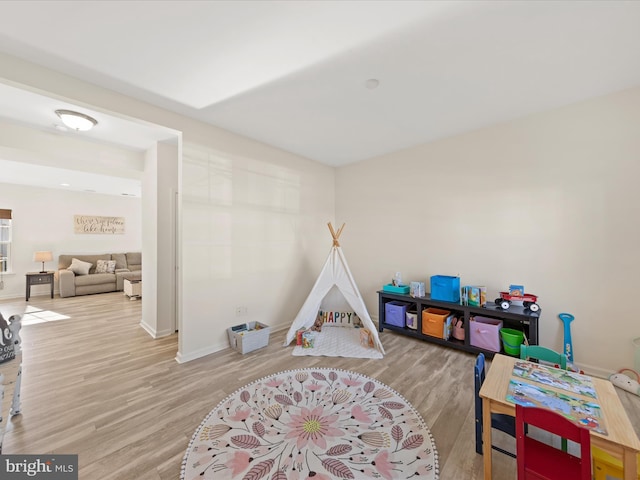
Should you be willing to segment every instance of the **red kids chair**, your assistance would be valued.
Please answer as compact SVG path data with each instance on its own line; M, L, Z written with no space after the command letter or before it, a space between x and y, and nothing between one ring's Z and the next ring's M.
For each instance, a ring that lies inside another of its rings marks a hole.
M542 408L524 407L516 404L516 432L517 480L591 480L591 464L590 433L588 429L581 427L559 414ZM525 425L531 425L573 441L580 445L580 458L534 439L530 435L525 433Z

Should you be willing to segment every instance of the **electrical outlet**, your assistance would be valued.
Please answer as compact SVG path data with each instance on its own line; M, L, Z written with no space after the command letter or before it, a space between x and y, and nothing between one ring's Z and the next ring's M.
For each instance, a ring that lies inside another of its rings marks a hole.
M246 316L248 312L248 308L245 306L239 306L237 307L236 308L236 316Z

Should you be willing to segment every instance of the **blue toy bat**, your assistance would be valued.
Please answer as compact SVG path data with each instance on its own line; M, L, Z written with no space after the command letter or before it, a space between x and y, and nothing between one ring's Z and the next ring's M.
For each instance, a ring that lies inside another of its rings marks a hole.
M570 324L573 321L575 317L568 313L559 313L559 317L563 323L564 327L564 352L567 358L567 363L573 363L573 352L571 335Z

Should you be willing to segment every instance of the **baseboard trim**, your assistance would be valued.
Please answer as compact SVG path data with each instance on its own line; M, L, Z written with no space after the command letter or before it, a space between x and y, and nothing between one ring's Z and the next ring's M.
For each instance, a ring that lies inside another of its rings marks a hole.
M4 295L0 295L0 300L8 300L21 299L19 298L25 299L25 295L23 291L22 293L18 294L11 293ZM34 298L33 294L31 297Z
M597 377L605 379L609 379L609 376L614 372L590 365L586 365L581 363L574 363L573 365L578 369L584 371L585 374L590 376Z
M184 353L178 352L175 358L178 363L185 363L228 348L230 348L228 343L226 341L225 343L207 347L193 352L188 353Z

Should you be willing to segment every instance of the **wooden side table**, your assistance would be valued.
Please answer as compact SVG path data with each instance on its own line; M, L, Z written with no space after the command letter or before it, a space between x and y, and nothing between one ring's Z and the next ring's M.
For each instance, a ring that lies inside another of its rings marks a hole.
M31 290L31 285L36 285L51 284L51 298L54 298L54 271L49 271L47 272L30 272L26 273L26 301L29 301Z

